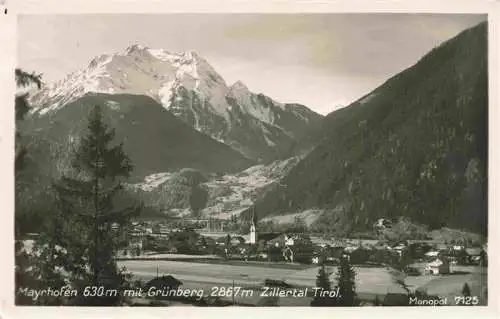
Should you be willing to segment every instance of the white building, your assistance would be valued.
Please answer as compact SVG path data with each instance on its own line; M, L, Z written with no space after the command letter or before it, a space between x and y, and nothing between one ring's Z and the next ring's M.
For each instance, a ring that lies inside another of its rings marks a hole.
M254 223L252 219L251 227L250 228L250 232L249 243L252 244L256 244L257 242L257 237L256 228Z
M424 273L433 275L446 274L450 273L450 264L447 259L440 259L438 258L433 261L426 264L425 266Z

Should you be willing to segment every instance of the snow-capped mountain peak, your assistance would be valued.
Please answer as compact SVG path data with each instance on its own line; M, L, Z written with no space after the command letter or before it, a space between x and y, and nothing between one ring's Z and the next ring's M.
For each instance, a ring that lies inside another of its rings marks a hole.
M88 67L72 73L56 83L52 83L32 97L38 107L34 108L33 112L43 114L57 109L89 92L98 93L119 93L142 94L148 95L162 102L165 107L169 108L171 101L164 96L172 96L172 90L182 86L188 90L197 90L215 105L219 104L227 89L225 82L206 61L193 51L178 53L173 53L160 49L153 49L136 44L128 47L120 53L100 55L91 60ZM219 94L213 94L213 82L222 87ZM224 109L216 108L219 113L223 113Z
M158 101L161 105L195 129L231 146L250 158L262 159L261 154L274 153L278 144L285 149L294 137L294 131L304 123L309 125L309 119L298 115L292 110L285 109L284 105L273 100L262 94L254 94L243 82L239 81L228 87L225 81L207 61L194 51L175 53L162 49L155 49L134 43L118 53L101 55L94 57L86 67L70 74L60 81L50 84L31 96L32 113L40 115L55 111L89 93L146 95ZM308 116L316 118L316 114L312 112ZM286 113L292 116L282 117ZM249 148L249 143L255 144ZM294 122L293 117L299 120Z

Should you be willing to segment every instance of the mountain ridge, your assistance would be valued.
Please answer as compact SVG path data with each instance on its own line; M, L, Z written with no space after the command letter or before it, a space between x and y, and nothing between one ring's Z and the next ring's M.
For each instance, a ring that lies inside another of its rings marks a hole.
M246 158L228 146L215 140L204 134L195 130L166 110L151 97L142 95L118 94L87 93L64 108L47 116L34 116L27 118L21 126L22 130L26 136L35 136L52 144L51 148L63 148L58 154L62 155L71 142L75 142L85 129L86 115L91 106L98 105L102 106L105 122L116 131L117 139L124 143L124 150L130 157L135 167L134 176L140 178L161 171L170 171L190 167L209 172L236 172L255 164L252 160ZM182 139L177 138L182 135Z
M247 157L264 162L282 158L284 150L304 136L307 127L313 128L321 121L322 115L315 113L303 105L279 103L261 93L257 94L250 91L242 81L237 81L228 87L225 81L205 59L195 52L173 53L160 49L152 49L139 45L133 45L118 53L97 56L84 68L69 74L63 79L47 86L31 96L31 102L34 107L31 114L43 115L56 111L87 93L122 94L132 94L149 96L193 128L237 150ZM279 151L274 148L280 144Z

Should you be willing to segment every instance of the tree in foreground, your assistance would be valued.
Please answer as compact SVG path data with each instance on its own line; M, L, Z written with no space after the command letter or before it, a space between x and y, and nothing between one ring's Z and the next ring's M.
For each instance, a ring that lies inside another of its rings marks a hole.
M16 174L22 170L26 153L26 149L24 145L21 144L20 134L17 128L20 121L24 119L30 108L28 101L27 101L29 94L25 92L25 93L16 94L15 101L16 136L15 159L15 170ZM15 69L15 75L16 85L18 89L23 89L35 85L39 89L41 88L42 84L41 76L34 73L28 73L20 69Z
M53 236L49 239L65 249L63 269L70 274L70 282L80 291L75 303L83 305L115 305L121 302L120 296L106 292L122 287L125 275L119 271L114 258L118 250L126 245L125 236L131 217L139 214L142 206L132 202L128 203L124 190L123 181L128 178L132 170L131 162L123 150L123 145L114 143L114 130L108 128L104 122L100 106L95 106L91 110L88 120L88 130L86 135L82 137L76 149L71 166L54 185L56 191L59 208L53 219L60 231L54 230L48 234L58 234L58 239ZM104 295L97 292L103 286Z
M331 284L329 280L329 276L324 265L319 268L316 283L316 288L323 288L317 291L319 292L324 291L331 291ZM337 302L336 297L330 297L329 295L323 296L317 294L312 300L310 305L313 306L322 307L335 306Z
M350 264L347 258L341 258L339 267L337 275L337 287L339 291L339 295L337 299L337 306L357 306L358 302L357 295L355 289L355 278L356 274L354 270Z
M467 283L465 283L462 289L462 295L466 297L470 297L471 295L470 287L469 286Z
M30 270L32 261L23 241L19 240L22 216L21 212L18 209L21 190L21 185L19 178L25 166L25 159L27 152L27 147L23 144L18 127L20 123L25 117L29 110L28 93L20 93L15 95L15 121L16 125L15 140L15 204L16 208L15 217L15 280L16 292L20 289L25 288L31 288L35 289L40 285ZM42 85L41 76L34 73L28 73L20 69L15 69L15 79L17 88L20 90L33 85L40 89ZM33 299L16 293L15 303L21 305L26 304L32 304Z

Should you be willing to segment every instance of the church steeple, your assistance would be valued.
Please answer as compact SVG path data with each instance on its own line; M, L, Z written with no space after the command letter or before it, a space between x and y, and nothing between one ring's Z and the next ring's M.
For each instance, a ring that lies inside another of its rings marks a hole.
M250 238L249 243L252 244L256 244L257 242L257 234L255 224L255 208L252 208L252 213L250 229Z

